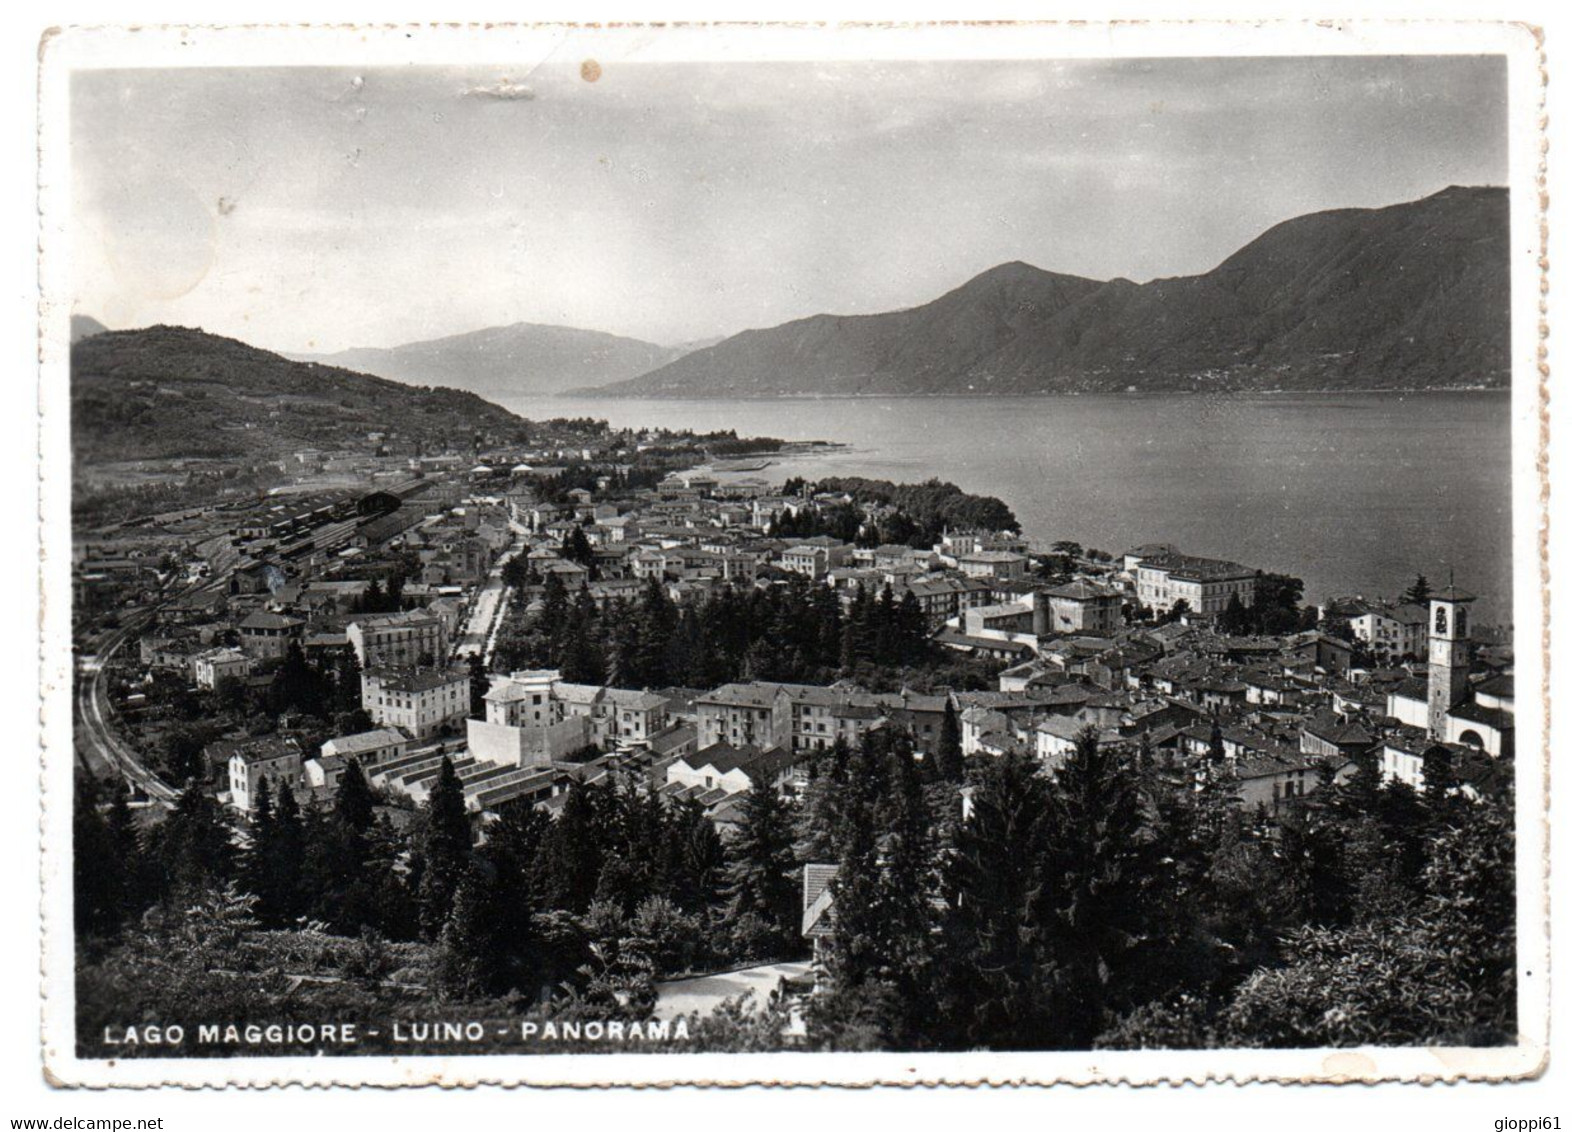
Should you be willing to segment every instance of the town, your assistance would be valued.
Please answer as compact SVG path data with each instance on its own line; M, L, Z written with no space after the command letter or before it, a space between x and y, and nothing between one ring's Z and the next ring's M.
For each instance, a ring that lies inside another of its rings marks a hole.
M104 525L76 541L78 761L106 784L90 814L129 813L143 843L196 807L241 858L254 858L284 812L314 820L359 805L361 834L387 834L385 869L422 895L433 869L429 828L440 811L461 834L460 856L494 844L586 839L584 799L636 798L710 855L709 885L729 852L747 855L787 813L803 826L844 805L870 752L899 751L921 784L951 784L961 827L974 817L980 766L1025 766L1047 779L1092 751L1137 770L1158 796L1219 799L1234 825L1275 846L1317 795L1381 786L1466 805L1509 798L1514 748L1511 648L1473 631L1473 594L1419 577L1404 595L1341 598L1306 607L1300 579L1155 543L1109 553L1066 542L1033 546L1003 504L946 485L847 480L769 482L759 474L781 445L608 432L570 421L561 443L388 457L383 436L367 437L371 451L296 451L278 462L275 487ZM651 963L662 989L751 962L809 1000L833 966L845 845L792 830L771 849L777 866L744 901L761 913L753 935ZM333 930L451 942L464 882L453 875L434 917L423 894L403 921L339 908ZM631 863L601 849L560 906L584 915L623 883L626 913L651 916ZM284 927L307 910L257 883L265 921ZM471 983L494 993L496 972ZM945 852L929 838L930 869Z

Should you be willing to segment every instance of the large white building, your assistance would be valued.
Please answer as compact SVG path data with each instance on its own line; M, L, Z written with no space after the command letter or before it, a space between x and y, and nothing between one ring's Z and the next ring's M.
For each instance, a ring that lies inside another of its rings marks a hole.
M362 707L379 727L400 728L415 739L430 739L467 717L470 705L468 675L461 671L430 668L372 668L362 674Z
M263 780L268 781L270 793L276 798L282 790L296 791L302 783L303 758L300 746L294 738L271 735L237 744L228 760L229 791L231 804L242 811L249 812L255 807L257 791Z
M1222 613L1236 596L1245 608L1255 605L1257 572L1237 563L1185 555L1174 552L1138 558L1127 556L1127 561L1132 561L1138 599L1144 607L1166 614L1182 600L1191 612L1210 614Z
M1413 603L1367 607L1362 613L1349 618L1349 624L1354 637L1368 646L1372 652L1393 659L1423 656L1425 652L1428 612L1425 606Z
M422 611L403 611L359 618L346 626L346 636L362 668L385 666L410 666L439 663L445 659L447 641L446 628L441 618Z

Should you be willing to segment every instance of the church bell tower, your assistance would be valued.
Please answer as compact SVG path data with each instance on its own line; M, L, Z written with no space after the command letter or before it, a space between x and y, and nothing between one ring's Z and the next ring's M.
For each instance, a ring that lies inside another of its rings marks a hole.
M1447 714L1464 699L1468 691L1470 608L1475 596L1450 585L1431 597L1429 631L1428 731L1431 738L1445 740Z

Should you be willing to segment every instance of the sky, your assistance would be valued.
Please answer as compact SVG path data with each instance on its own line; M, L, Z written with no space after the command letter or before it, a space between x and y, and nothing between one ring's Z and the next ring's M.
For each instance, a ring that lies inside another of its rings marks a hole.
M1506 67L1502 57L1406 57L822 63L624 63L586 72L578 63L554 62L523 72L501 68L206 68L77 72L72 84L74 310L119 329L161 322L198 327L291 353L392 345L521 321L569 325L677 345L820 313L870 313L922 304L1006 260L1098 279L1203 273L1276 222L1331 207L1376 207L1422 197L1452 184L1506 184Z

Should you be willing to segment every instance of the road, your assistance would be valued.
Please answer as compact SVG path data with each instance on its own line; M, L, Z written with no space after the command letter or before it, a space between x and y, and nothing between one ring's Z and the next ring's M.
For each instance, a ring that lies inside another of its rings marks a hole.
M520 544L516 543L498 557L483 586L475 597L453 652L454 659L464 659L477 654L489 662L502 612L506 603L506 587L502 578L503 567L520 551Z
M752 991L754 996L753 1005L756 1009L764 1005L783 979L800 979L810 972L812 964L803 961L771 964L705 976L661 982L656 986L658 996L655 1017L669 1020L695 1012L702 1016L710 1015L723 1001Z

